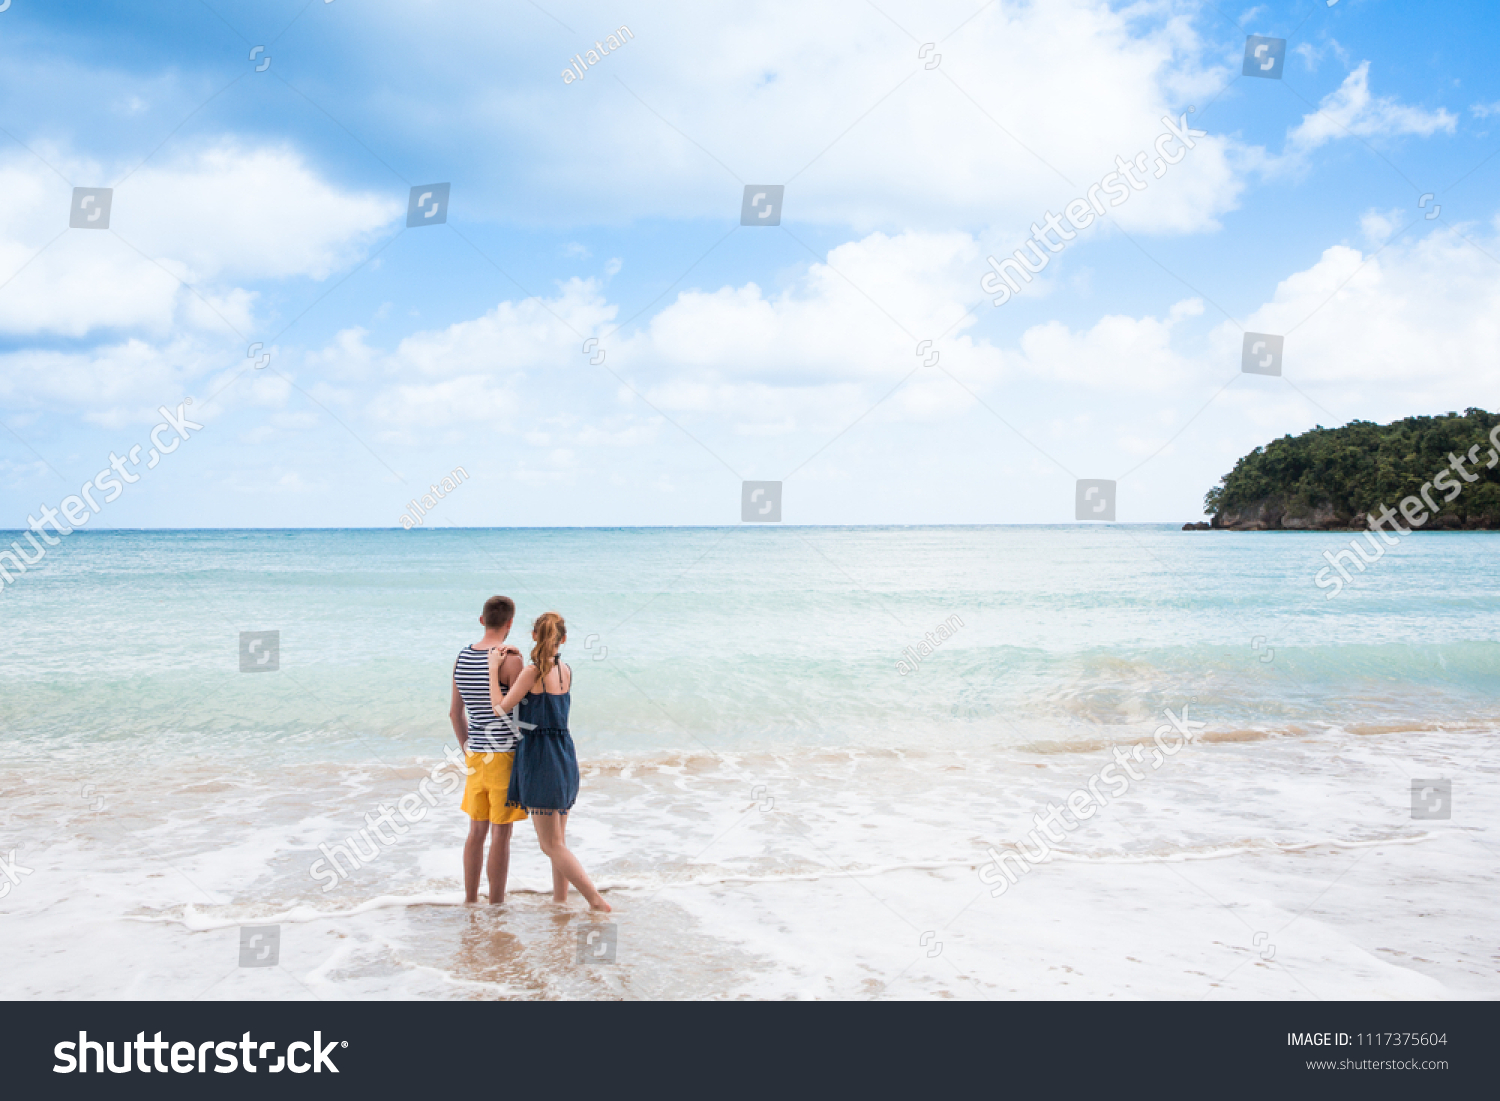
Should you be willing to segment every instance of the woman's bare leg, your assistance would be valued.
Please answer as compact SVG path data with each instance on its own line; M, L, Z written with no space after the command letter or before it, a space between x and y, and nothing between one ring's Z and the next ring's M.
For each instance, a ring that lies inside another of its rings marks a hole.
M560 903L566 902L568 895L569 884L567 879L559 870L555 863L552 869L553 891L553 901ZM565 835L567 820L567 815L556 815L559 820L558 840L566 847Z
M532 818L542 850L552 863L555 877L560 874L566 881L576 887L589 903L591 909L608 912L612 909L595 888L579 862L567 848L563 841L562 816L557 814L533 814Z

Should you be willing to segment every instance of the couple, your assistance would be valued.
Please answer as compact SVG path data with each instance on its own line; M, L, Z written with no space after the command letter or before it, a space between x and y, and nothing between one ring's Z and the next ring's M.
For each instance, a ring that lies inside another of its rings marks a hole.
M594 910L611 911L565 843L566 820L579 789L579 770L568 724L572 670L558 661L558 653L567 636L564 619L549 611L535 620L530 664L523 666L519 649L505 644L514 619L515 603L505 596L494 596L485 602L480 620L485 630L480 641L460 651L454 669L449 719L465 755L467 778L461 807L472 821L463 854L466 903L476 903L486 835L490 838L488 874L491 904L504 903L513 823L531 817L543 852L551 860L554 902L566 902L569 883L576 887Z

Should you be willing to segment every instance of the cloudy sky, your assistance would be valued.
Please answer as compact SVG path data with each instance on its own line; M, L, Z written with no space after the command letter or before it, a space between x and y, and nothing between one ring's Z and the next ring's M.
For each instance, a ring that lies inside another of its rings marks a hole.
M103 511L102 526L395 526L407 500L459 465L472 475L432 522L479 525L735 524L743 480L783 480L786 523L1071 523L1076 478L1118 479L1120 521L1199 520L1203 494L1250 448L1310 427L1500 405L1500 84L1491 49L1500 39L1492 3L1294 0L1246 8L1189 2L837 0L825 4L550 0L167 0L131 5L10 0L0 33L0 527L19 527L138 443L185 398L203 429ZM1059 248L1043 271L1000 307L981 287L989 266L1140 152L1143 185ZM1241 373L1244 332L1284 335L1283 377ZM1281 79L1242 75L1247 34L1288 40ZM74 188L112 187L108 229L68 228ZM743 194L766 183L786 186L779 225L740 226ZM411 188L450 183L446 222L406 228ZM1170 166L1155 162L1164 116L1206 132ZM567 83L562 69L623 25L635 36Z

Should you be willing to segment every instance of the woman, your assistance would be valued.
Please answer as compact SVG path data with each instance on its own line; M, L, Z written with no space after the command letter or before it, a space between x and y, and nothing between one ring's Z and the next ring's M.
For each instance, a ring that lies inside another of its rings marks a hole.
M507 693L499 684L500 653L489 652L489 682L492 708L503 716L518 707L524 734L516 751L506 806L524 809L532 818L542 850L552 863L554 902L565 902L569 882L579 889L593 910L611 911L565 843L566 818L579 790L579 773L575 750L567 725L570 705L571 670L558 662L558 651L566 639L565 620L555 612L545 613L534 622L531 664L522 670Z

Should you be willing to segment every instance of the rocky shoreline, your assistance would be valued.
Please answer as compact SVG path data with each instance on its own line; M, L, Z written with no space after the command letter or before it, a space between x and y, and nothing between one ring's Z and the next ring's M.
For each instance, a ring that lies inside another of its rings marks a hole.
M1184 524L1182 530L1273 531L1365 531L1370 526L1363 516L1357 518L1327 502L1308 508L1288 508L1284 500L1273 496L1241 506L1233 507L1213 516L1210 522L1191 522ZM1440 514L1431 517L1422 527L1413 530L1500 530L1500 515L1471 515L1463 518L1452 514Z

